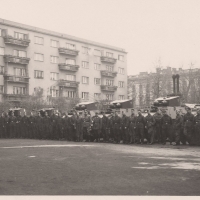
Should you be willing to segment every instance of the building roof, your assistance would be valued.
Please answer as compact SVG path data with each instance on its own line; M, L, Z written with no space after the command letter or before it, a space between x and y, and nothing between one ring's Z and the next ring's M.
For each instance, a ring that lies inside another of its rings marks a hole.
M77 104L78 105L86 105L91 104L96 102L82 102Z
M174 96L170 97L160 97L154 100L156 101L165 100L169 100L179 98L179 96Z
M126 99L122 100L116 100L111 102L111 104L116 103L122 103L130 101L132 99Z
M124 49L117 47L112 46L100 43L88 40L80 38L66 34L56 32L36 27L23 24L7 20L0 18L0 24L9 26L18 28L23 29L30 31L36 32L49 35L55 36L60 38L67 39L79 42L86 44L90 44L96 46L98 46L104 48L111 49L117 51L124 52L122 53L127 53Z

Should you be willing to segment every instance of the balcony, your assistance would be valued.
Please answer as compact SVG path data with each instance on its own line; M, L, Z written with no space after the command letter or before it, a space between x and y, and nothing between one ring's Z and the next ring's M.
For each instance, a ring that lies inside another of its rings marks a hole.
M10 55L4 55L4 61L8 63L13 63L26 65L29 64L30 58L25 57L21 57Z
M109 57L101 56L101 61L103 62L115 64L117 59Z
M5 74L4 76L4 80L8 82L23 83L27 83L28 85L29 81L29 77L25 76L24 77L20 76L21 77L13 75Z
M79 67L78 65L72 65L63 63L59 63L61 64L58 64L60 70L62 70L76 72L78 71Z
M19 46L28 47L30 42L30 40L28 39L18 39L8 35L4 36L4 43L6 44L10 44Z
M6 101L13 102L19 102L29 97L28 96L27 94L4 94L4 98Z
M102 76L110 77L114 78L115 76L116 78L117 72L105 71L107 70L102 70L101 73Z
M79 84L79 82L73 81L63 80L59 80L58 82L58 86L62 87L73 88L77 88Z
M65 48L58 48L60 54L63 54L73 56L77 56L79 52L78 50L69 49Z
M116 91L118 87L116 86L115 86L101 85L101 90L105 91L114 92Z

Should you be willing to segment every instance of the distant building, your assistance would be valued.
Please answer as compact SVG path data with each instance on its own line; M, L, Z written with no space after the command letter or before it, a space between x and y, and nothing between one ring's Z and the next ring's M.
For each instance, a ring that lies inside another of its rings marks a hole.
M156 68L156 73L141 72L137 75L128 76L128 98L133 100L135 107L141 107L150 106L156 98L168 95L173 93L173 85L172 74L180 74L180 91L182 94L182 101L190 103L200 103L200 69L197 68L184 70L181 68L178 69L169 67L166 68Z
M37 88L41 88L43 92L44 98L53 97L65 97L69 99L79 98L83 101L108 100L127 99L127 54L124 49L119 48L90 41L63 34L13 22L4 19L0 19L0 101L20 102L24 98L35 93Z

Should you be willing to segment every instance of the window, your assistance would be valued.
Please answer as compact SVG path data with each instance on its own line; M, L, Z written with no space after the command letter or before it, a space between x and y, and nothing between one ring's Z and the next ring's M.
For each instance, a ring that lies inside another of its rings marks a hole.
M4 55L4 48L2 47L0 47L0 55Z
M66 59L66 64L73 65L75 65L75 60L73 59Z
M82 47L82 52L85 54L89 54L89 48L87 47Z
M124 68L118 68L118 73L120 74L124 74Z
M115 95L111 94L106 94L106 100L113 100L113 96Z
M112 73L113 70L113 66L107 65L106 64L106 69L107 71L111 71Z
M51 63L57 63L58 61L58 57L56 56L51 56Z
M119 95L119 99L118 97L119 100L124 100L125 98L125 96L123 95Z
M26 76L26 70L23 68L15 68L15 75L18 76Z
M106 57L110 57L113 58L113 53L107 52L106 53Z
M54 72L51 72L50 75L50 80L58 80L58 78L59 74Z
M44 77L44 72L43 71L35 70L34 73L34 78L41 79L45 78Z
M113 86L114 82L114 80L106 79L106 85L109 86Z
M75 45L73 44L66 43L66 48L69 49L75 50Z
M25 39L25 34L19 33L20 32L15 32L14 34L14 38L21 39Z
M13 94L20 94L25 95L26 93L26 87L19 87L13 86Z
M50 89L50 95L53 97L58 97L59 96L59 92L58 88L57 90L55 86L51 86Z
M96 85L100 85L101 83L101 79L99 78L94 78L94 84Z
M122 55L118 55L118 60L123 61L124 61L124 56Z
M2 85L0 85L0 94L4 93L4 86Z
M94 99L96 100L101 98L101 93L94 93Z
M85 61L82 61L82 67L88 69L89 67L89 63Z
M102 57L100 56L102 56L102 52L103 51L99 50L94 49L94 56Z
M101 70L101 65L97 63L94 63L94 69L97 70Z
M23 57L28 57L26 55L26 51L14 50L14 56Z
M120 88L124 88L124 81L119 81L118 84L119 89Z
M87 100L89 100L89 92L82 92L82 99Z
M66 91L65 93L65 97L71 98L75 98L76 96L76 91Z
M66 80L73 81L75 81L76 77L75 79L75 75L68 75L68 74L65 76Z
M89 77L82 76L82 83L85 84L89 84Z
M35 44L38 44L43 45L44 43L44 41L42 37L35 36Z
M54 40L51 40L51 47L53 47L57 48L58 46L58 41Z
M42 61L40 62L44 61L44 55L43 54L35 53L34 58L34 60L38 61Z
M4 74L4 66L0 66L0 74Z

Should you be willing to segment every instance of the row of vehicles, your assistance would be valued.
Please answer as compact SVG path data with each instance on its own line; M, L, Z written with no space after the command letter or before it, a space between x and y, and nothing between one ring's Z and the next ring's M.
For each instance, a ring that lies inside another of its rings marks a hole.
M192 109L194 115L197 109L200 108L200 104L187 104L181 105L181 95L179 91L179 80L180 76L177 74L172 76L173 82L173 94L169 95L165 97L161 97L156 99L155 100L150 108L145 108L142 110L144 117L149 109L152 115L153 114L159 109L162 110L166 110L167 114L173 119L175 119L178 110L181 114L185 114L187 108L191 108ZM134 109L134 108L132 99L126 99L124 100L118 100L110 102L109 104L106 104L102 107L106 107L102 110L99 110L99 107L98 102L82 102L77 104L74 109L77 113L83 113L86 109L92 117L93 116L94 116L96 112L98 112L100 117L102 117L102 112L104 112L108 116L113 112L118 112L118 113L120 117L124 113L128 116L130 116L133 111L133 108L135 113L137 116L137 109ZM39 110L39 111L43 117L46 111L47 112L49 116L50 116L55 108L44 108ZM10 109L10 113L12 110L14 111L14 115L18 115L20 111L20 108L14 108L16 109ZM69 118L73 113L73 111L72 111L68 113ZM20 112L23 112L23 108L22 111Z
M130 116L133 111L137 116L137 110L139 109L134 109L133 105L133 101L129 99L125 99L127 100L118 100L111 102L110 102L109 106L108 104L104 110L98 110L98 102L85 102L79 103L75 106L74 110L78 113L84 113L85 110L87 110L91 116L95 116L95 112L98 112L100 117L102 117L102 115L103 111L108 117L112 112L117 112L120 117L124 113L128 116ZM176 117L176 111L180 111L183 114L185 114L188 107L195 113L196 109L200 108L200 104L186 104L181 106L180 103L179 96L175 96L173 97L169 97L159 98L155 100L153 105L150 107L146 107L142 109L140 109L143 115L146 116L147 114L147 110L150 110L150 113L153 115L158 109L162 110L166 110L168 115L173 119L177 118ZM24 109L20 108L13 108L9 109L9 116L13 110L15 116L18 116L20 112L23 116L26 111ZM54 108L44 108L36 111L34 112L40 112L42 117L43 115L44 117L45 112L47 112L49 116L53 113ZM68 114L69 118L73 115L73 111L71 110Z

